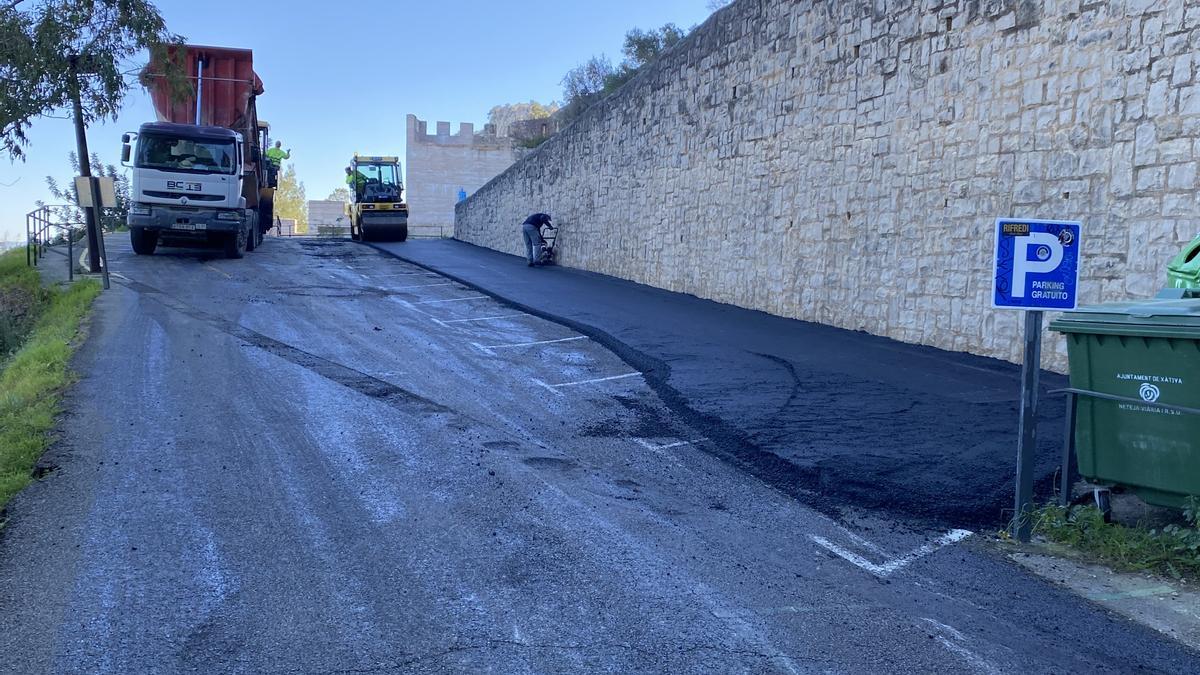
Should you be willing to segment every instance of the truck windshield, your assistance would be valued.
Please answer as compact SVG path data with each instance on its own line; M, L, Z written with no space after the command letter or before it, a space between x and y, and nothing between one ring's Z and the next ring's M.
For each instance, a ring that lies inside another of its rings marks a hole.
M368 164L360 163L356 165L357 174L355 179L356 187L356 196L359 200L371 202L389 202L400 201L400 190L399 167L394 164Z
M234 142L208 139L194 139L152 135L141 135L138 139L138 150L135 162L136 167L196 173L218 173L233 174L237 170Z

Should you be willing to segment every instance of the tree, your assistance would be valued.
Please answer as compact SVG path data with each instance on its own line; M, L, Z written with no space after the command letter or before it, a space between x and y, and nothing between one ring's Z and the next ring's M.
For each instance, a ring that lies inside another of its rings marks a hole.
M288 163L280 175L274 199L274 209L277 217L294 219L296 223L295 233L307 233L307 213L306 194L304 184L298 179L294 164Z
M560 108L556 101L545 105L531 99L529 102L498 105L493 107L489 112L488 123L494 125L497 136L508 136L509 128L512 123L530 119L541 119L550 117Z
M606 55L594 56L587 61L568 71L561 82L564 88L564 96L567 106L582 100L591 99L603 93L606 82L617 72Z
M126 173L113 164L104 164L97 153L91 153L90 158L93 176L113 178L117 206L98 210L102 231L112 232L126 225L131 199L130 181ZM82 226L84 219L83 210L77 206L77 194L73 176L79 174L79 162L76 153L70 152L68 158L73 174L66 181L60 182L52 176L46 176L45 180L49 191L56 201L63 205L51 205L52 217L57 223L74 227ZM47 206L39 201L38 206Z
M635 71L654 61L665 51L684 38L687 33L672 23L667 23L657 30L653 29L646 31L635 28L626 33L622 51L625 57L622 67Z
M349 202L351 198L351 191L346 187L339 187L334 189L326 199L329 201L336 201Z
M156 6L146 0L4 0L0 10L0 134L4 150L14 159L23 158L27 131L33 119L70 108L72 90L77 82L69 56L79 55L82 105L85 121L115 117L132 82L132 71L123 71L130 58L146 49L155 50L180 39L168 32Z
M626 33L622 51L625 58L616 68L605 55L596 56L570 70L563 79L564 97L562 116L564 125L578 117L583 111L633 78L642 68L656 60L661 54L684 38L687 33L671 22L658 29L645 30L634 28Z

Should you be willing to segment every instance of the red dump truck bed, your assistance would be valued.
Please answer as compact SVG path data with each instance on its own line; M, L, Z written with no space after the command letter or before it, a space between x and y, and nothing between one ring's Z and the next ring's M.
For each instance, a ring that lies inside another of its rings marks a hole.
M253 50L193 45L167 47L164 56L180 66L189 86L174 88L163 73L167 70L161 60L152 60L143 72L142 81L149 90L159 121L221 126L236 130L249 140L254 138L257 124L254 97L263 93L263 84L253 69ZM200 120L196 120L196 94L198 88L201 94Z

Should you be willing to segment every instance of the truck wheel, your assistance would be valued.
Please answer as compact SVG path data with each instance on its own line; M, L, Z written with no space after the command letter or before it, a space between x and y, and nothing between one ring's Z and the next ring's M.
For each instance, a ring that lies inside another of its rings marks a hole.
M139 227L130 228L130 236L132 248L137 255L151 255L155 252L159 239L159 235L157 231Z
M247 248L247 228L242 228L235 232L227 234L224 243L224 250L226 258L237 259L243 258Z

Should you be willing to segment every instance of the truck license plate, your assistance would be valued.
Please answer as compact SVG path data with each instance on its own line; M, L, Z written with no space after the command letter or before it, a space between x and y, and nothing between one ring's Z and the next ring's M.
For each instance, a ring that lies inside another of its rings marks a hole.
M172 225L172 229L179 230L193 231L200 230L206 230L206 224L202 223L176 223Z

